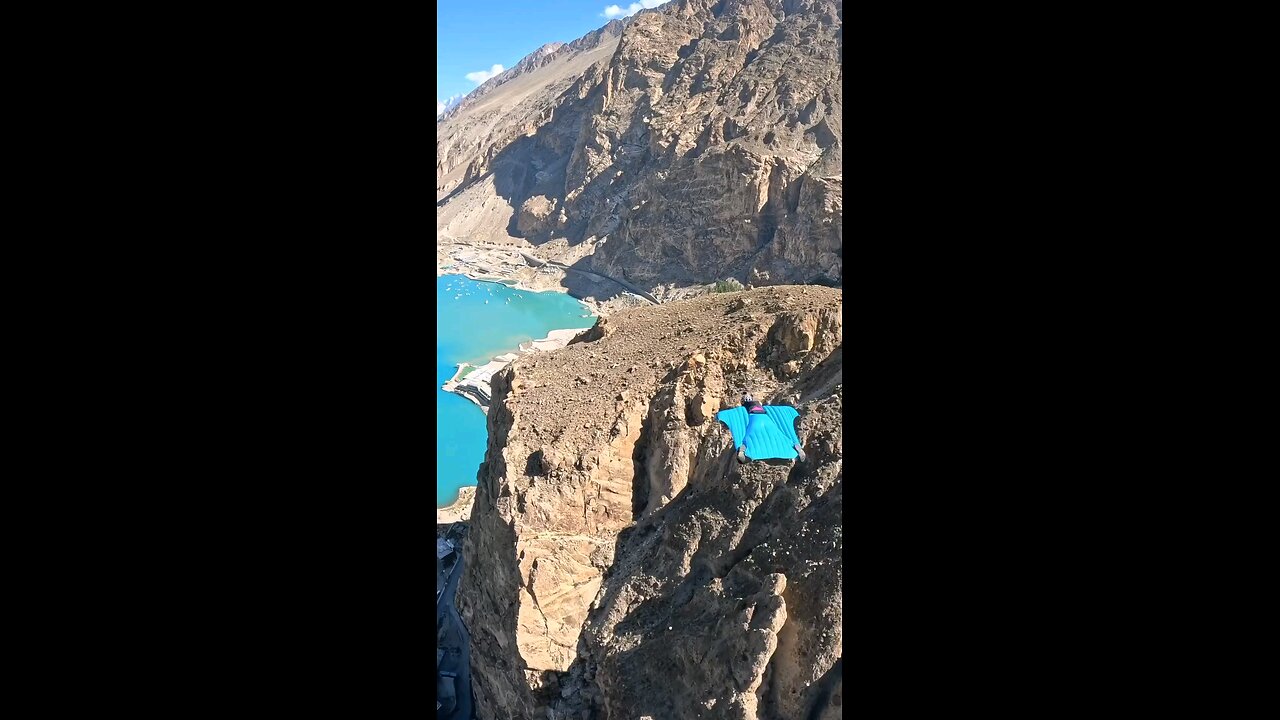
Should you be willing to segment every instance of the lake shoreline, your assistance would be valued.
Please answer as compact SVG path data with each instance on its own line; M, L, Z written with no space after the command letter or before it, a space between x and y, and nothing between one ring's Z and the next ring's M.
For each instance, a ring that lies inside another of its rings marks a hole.
M487 243L471 243L454 239L437 239L437 277L445 275L459 275L478 282L491 282L527 292L556 292L572 297L588 307L593 315L606 316L613 312L649 304L650 300L625 288L621 291L612 287L617 281L597 274L568 267L589 253L585 250L567 255L561 253L556 260L535 256L533 247ZM588 283L591 288L601 290L602 300L593 295L570 291L565 285L568 272L575 272L604 282Z
M471 485L459 487L458 497L448 505L437 508L437 525L459 522L468 522L474 503L477 486Z
M480 365L465 362L459 363L453 376L442 385L441 389L464 397L478 406L487 414L491 392L489 381L492 375L524 355L535 352L547 352L564 347L577 335L591 328L551 329L546 337L522 343L514 350L496 355L487 363ZM601 309L595 301L577 297L561 287L531 288L518 279L506 279L494 276L484 276L443 267L437 266L437 277L452 275L462 276L476 282L498 284L511 289L526 292L560 292L574 298L587 309L584 319L601 317Z
M440 268L437 268L437 278L450 275L464 277L476 282L496 284L515 290L533 293L558 293L570 296L585 306L591 317L598 317L604 314L604 306L593 298L587 298L579 297L561 286L549 287L541 287L529 286L521 280L515 280L489 275L479 275L471 272Z
M513 350L495 355L486 362L456 362L454 372L437 389L465 398L487 415L491 393L490 380L493 375L525 355L540 352L548 352L562 348L581 333L590 329L600 315L595 307L561 288L530 288L515 280L483 276L468 272L459 272L449 268L437 267L438 282L448 275L464 277L476 284L489 283L503 286L514 291L537 293L558 292L575 300L572 310L567 308L569 316L545 324L522 337L528 337L534 332L546 332L545 336L520 342ZM472 484L459 486L457 499L448 505L437 507L438 523L465 522L474 501L475 480L474 475L469 478ZM438 342L452 342L451 338L467 337L470 333L463 323L460 327L456 323L448 330L438 329ZM455 476L447 483L438 480L444 488L451 486L462 476ZM562 323L576 327L545 329L549 325L557 325ZM544 296L540 303L561 304ZM466 353L453 355L451 359L467 357ZM440 367L437 376L441 377L447 368ZM575 322L571 314L577 314L581 321ZM530 302L534 299L527 296L523 302ZM460 317L468 317L464 310ZM487 434L487 429L481 428L481 432ZM490 294L498 292L491 289Z
M489 363L479 366L468 363L458 363L458 369L452 377L440 389L464 397L476 404L487 414L492 393L490 385L490 381L493 375L524 355L540 352L549 352L563 348L576 337L591 328L552 329L545 338L537 339L520 344L516 351L495 356ZM467 368L474 369L461 378Z

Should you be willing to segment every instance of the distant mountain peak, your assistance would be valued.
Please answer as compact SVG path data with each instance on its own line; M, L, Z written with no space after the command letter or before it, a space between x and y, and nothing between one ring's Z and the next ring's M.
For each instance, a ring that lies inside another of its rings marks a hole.
M552 42L543 45L528 56L526 57L539 57L547 55L565 45L565 43L559 42Z

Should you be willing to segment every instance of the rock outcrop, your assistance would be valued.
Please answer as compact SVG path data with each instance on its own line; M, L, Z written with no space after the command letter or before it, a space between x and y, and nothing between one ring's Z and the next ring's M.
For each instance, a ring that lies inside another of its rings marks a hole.
M542 255L627 281L656 294L661 287L683 287L733 277L756 286L789 283L842 284L842 2L838 0L676 0L612 23L570 44L543 52L482 86L437 123L437 233L445 237L534 243Z
M842 338L840 290L819 287L773 287L628 310L610 317L560 351L523 357L493 376L488 450L482 466L464 554L471 559L459 588L458 605L471 632L474 687L480 719L651 718L829 718L840 717L842 438ZM714 418L718 409L735 406L743 388L772 404L794 404L801 412L800 436L809 459L802 463L768 461L737 465L727 429Z

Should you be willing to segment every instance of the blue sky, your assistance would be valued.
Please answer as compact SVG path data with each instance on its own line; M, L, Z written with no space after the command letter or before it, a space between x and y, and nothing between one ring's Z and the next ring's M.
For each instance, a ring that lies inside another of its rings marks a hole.
M611 19L630 15L642 8L653 7L663 4L661 0L437 0L437 110L441 112L441 104L465 95L490 76L512 66L529 53L549 42L569 42L603 25Z

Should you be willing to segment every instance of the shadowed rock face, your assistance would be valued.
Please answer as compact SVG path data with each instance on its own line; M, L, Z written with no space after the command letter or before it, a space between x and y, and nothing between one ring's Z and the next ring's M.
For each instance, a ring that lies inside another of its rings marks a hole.
M548 257L571 256L580 267L624 279L650 291L664 285L689 286L732 276L755 285L808 282L836 285L842 283L842 3L838 0L674 0L543 54L513 74L492 79L437 124L437 233L445 237L500 240L525 239Z
M827 288L785 286L709 296L614 314L564 350L522 358L494 376L488 450L479 477L458 604L472 636L473 677L479 718L777 718L840 717L840 687L842 447L842 358L841 291ZM799 431L809 461L796 465L774 461L737 465L727 429L713 418L718 410L736 405L744 387L769 404L794 404L801 412Z

